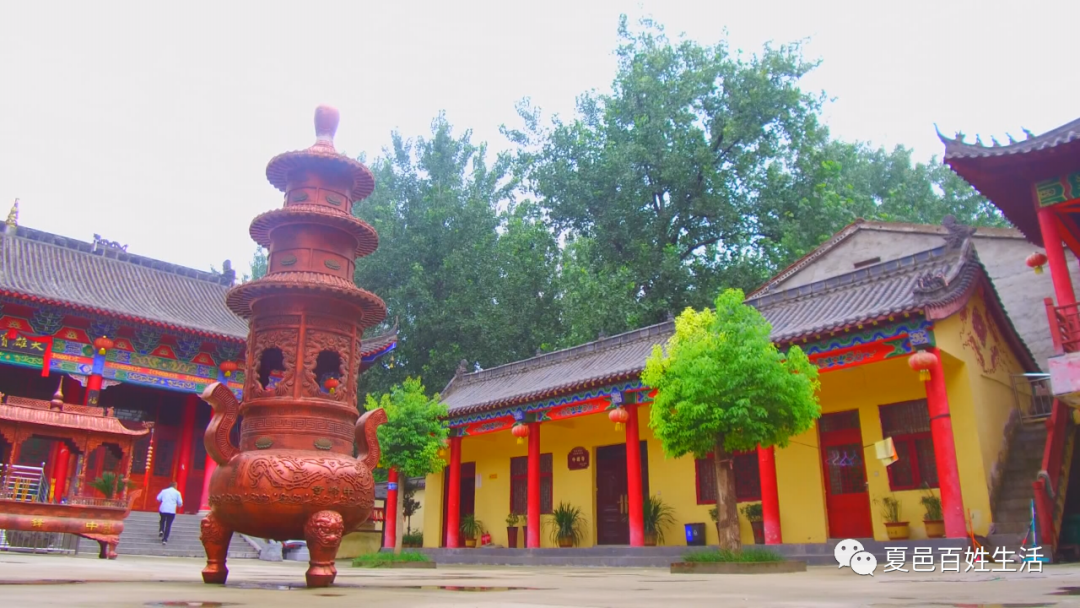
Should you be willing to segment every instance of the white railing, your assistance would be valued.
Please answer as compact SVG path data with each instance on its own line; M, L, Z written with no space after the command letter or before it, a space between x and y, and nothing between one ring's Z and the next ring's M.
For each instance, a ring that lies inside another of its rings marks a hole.
M1020 413L1023 422L1042 420L1050 416L1052 410L1054 397L1051 388L1049 374L1041 373L1027 373L1012 375L1012 385L1016 406Z
M3 486L0 490L0 498L25 502L48 502L49 485L44 476L44 466L36 467L2 464L0 468L0 479L4 480Z

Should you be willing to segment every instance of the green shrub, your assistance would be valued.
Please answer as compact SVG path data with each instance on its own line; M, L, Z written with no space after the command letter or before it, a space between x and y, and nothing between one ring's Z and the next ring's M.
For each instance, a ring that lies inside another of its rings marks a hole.
M384 567L391 563L412 562L428 562L432 560L424 553L412 551L403 551L399 554L387 552L381 552L363 555L357 557L353 559L353 567L375 568Z
M785 561L784 557L774 551L748 547L739 551L721 550L720 549L688 552L684 556L684 562L736 562L741 563L764 562L774 562Z

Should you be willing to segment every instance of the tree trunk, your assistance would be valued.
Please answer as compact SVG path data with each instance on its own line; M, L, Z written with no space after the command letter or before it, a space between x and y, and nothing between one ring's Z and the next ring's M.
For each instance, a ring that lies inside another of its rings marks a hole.
M737 550L741 549L741 543L732 455L724 449L724 436L720 434L714 449L714 467L716 480L717 498L717 527L720 550Z

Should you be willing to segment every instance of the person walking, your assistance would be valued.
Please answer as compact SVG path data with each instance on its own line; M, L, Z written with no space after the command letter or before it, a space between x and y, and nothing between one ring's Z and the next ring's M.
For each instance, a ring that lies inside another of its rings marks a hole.
M159 538L161 538L163 546L167 544L171 530L171 527L177 511L177 507L183 507L183 501L181 493L177 489L177 483L173 482L170 487L163 489L156 498L160 502L159 511Z

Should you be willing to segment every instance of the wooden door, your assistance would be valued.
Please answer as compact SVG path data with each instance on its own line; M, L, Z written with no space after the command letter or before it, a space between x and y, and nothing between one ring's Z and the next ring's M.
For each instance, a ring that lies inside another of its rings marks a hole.
M819 421L820 440L827 505L829 537L841 539L852 538L873 538L873 532L860 423L857 410L822 415Z
M597 447L596 497L597 545L629 545L629 522L626 448L625 444ZM644 496L648 496L648 466L646 441L641 441L642 492Z
M459 481L460 492L459 497L459 521L467 515L475 515L475 462L461 463L461 473ZM444 467L442 513L442 533L440 539L440 546L445 547L447 534L449 483L449 467ZM459 542L464 539L459 536ZM464 546L462 541L459 546Z

